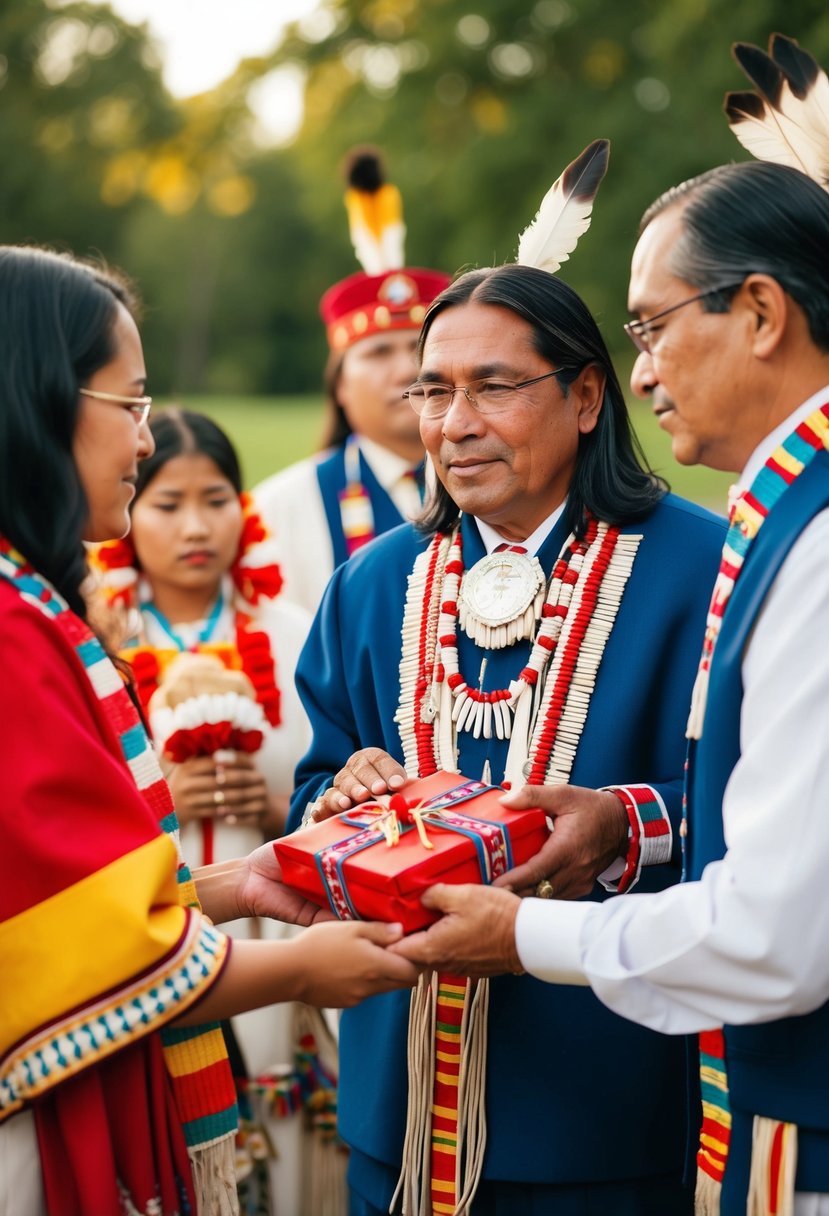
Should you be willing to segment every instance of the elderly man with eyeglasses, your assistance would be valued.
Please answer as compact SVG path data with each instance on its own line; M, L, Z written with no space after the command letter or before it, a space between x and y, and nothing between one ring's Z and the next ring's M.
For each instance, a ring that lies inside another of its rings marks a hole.
M314 730L313 746L299 767L291 818L323 818L442 768L512 791L520 806L533 804L524 782L542 790L555 831L519 878L525 892L556 897L564 910L596 907L631 885L658 891L678 880L684 722L724 528L710 513L676 498L642 465L616 375L594 320L579 297L557 277L533 267L514 265L466 273L436 299L423 322L418 380L407 391L438 478L417 527L407 524L368 546L334 574L300 663L297 682ZM353 1216L387 1212L400 1174L405 1210L413 1212L570 1216L594 1211L621 1216L690 1214L693 1194L683 1183L685 1126L688 1112L684 1045L612 1015L585 986L558 991L523 973L494 978L488 992L486 1064L473 1118L464 1124L413 1062L407 1077L408 998L372 1000L342 1017L339 1130L349 1147ZM434 1084L467 1064L441 1018L444 999L466 1010L476 994L461 980L437 991ZM501 904L514 896L480 888L495 898L492 920L476 926L481 943L501 936Z
M431 930L400 945L414 961L478 973L525 968L565 997L587 983L610 1010L673 1036L700 1032L702 1131L699 1155L699 1212L736 1216L749 1213L829 1214L829 907L825 881L829 865L829 651L825 643L829 601L829 204L825 190L793 168L754 162L721 167L670 190L647 211L633 259L629 303L637 318L628 328L640 351L631 379L636 392L651 398L678 460L739 473L687 726L690 747L685 836L687 882L658 894L623 896L606 904L522 901L507 890L442 887L426 897L447 915ZM524 790L513 803L556 808L558 790ZM526 880L518 870L503 880L519 893Z

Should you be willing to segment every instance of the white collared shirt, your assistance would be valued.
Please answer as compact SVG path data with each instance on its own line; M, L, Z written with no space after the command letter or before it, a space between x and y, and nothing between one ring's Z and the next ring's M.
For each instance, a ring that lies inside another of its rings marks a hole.
M566 503L566 499L524 540L519 543L526 549L529 556L534 556L539 550L553 529L563 513ZM488 555L494 552L499 545L519 542L508 542L490 525L475 516L474 519Z
M744 689L740 727L741 756L726 787L722 810L728 853L705 869L701 879L654 894L622 895L603 903L523 900L516 923L516 947L525 970L546 981L591 985L602 1001L617 1013L664 1033L689 1033L720 1025L757 1023L809 1012L829 1000L829 901L826 896L829 849L829 647L825 644L829 607L829 509L817 515L792 546L759 613L741 665ZM739 485L748 485L777 443L829 396L828 388L806 402L759 445L747 463Z
M334 568L334 549L325 506L319 486L317 468L320 456L298 462L280 471L254 487L253 493L258 508L275 541L284 582L280 600L296 603L312 614L316 612ZM420 495L414 479L407 475L411 468L410 462L361 436L357 444L380 486L388 492L398 510L407 518L421 510ZM431 474L427 461L427 480Z
M418 514L422 505L420 493L414 479L410 476L412 469L411 461L404 458L364 436L359 436L358 443L360 450L376 479L392 500L405 519L409 519Z
M797 426L823 405L829 396L829 384L813 395L794 411L758 444L748 461L736 484L737 491L742 491L750 486L756 476L769 457Z

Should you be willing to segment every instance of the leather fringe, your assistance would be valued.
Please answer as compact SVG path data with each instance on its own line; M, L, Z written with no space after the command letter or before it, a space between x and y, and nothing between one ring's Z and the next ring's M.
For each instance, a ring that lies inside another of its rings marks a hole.
M235 1167L235 1136L225 1136L217 1142L188 1150L192 1171L198 1216L239 1216L239 1208Z
M794 1216L794 1200L797 1157L797 1126L761 1116L754 1116L752 1154L747 1207L747 1216Z
M432 1216L431 1175L431 1109L434 1084L436 1016L438 976L433 972L429 977L422 974L411 996L408 1042L409 1083L406 1134L401 1172L389 1211L397 1211L396 1203L401 1199L403 1216ZM458 1129L456 1182L458 1198L454 1216L468 1216L481 1177L486 1141L485 1094L489 992L489 980L468 981L461 1032L462 1052L458 1099Z

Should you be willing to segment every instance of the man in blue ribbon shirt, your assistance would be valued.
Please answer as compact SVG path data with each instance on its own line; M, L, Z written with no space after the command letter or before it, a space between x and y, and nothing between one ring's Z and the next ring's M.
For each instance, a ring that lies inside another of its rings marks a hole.
M423 322L419 376L409 392L438 481L418 526L404 525L364 548L333 575L298 669L298 685L314 731L313 745L299 767L291 820L325 817L440 768L516 789L527 779L542 787L555 830L539 858L540 893L585 901L568 907L598 908L618 888L662 889L677 881L685 719L723 534L721 521L664 491L637 454L621 390L598 328L580 298L554 275L525 265L467 273L438 297ZM410 1210L564 1216L602 1211L619 1216L690 1214L694 1198L682 1181L688 1105L684 1045L614 1015L585 986L556 990L523 973L492 980L474 1119L456 1130L415 1067L407 1077L408 999L377 998L344 1015L341 1028L340 1131L351 1150L352 1212L365 1216L387 1211L399 1178Z

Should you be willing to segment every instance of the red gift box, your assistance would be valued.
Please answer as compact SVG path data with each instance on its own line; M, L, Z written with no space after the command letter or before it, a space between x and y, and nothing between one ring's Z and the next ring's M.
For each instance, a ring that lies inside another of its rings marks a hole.
M438 914L425 908L420 902L422 893L437 882L485 884L536 854L550 834L543 810L510 811L499 802L504 790L441 771L429 777L411 782L390 798L369 802L273 842L285 883L322 907L330 907L340 919L362 919L401 923L408 934L438 919Z

